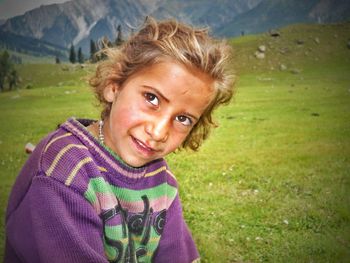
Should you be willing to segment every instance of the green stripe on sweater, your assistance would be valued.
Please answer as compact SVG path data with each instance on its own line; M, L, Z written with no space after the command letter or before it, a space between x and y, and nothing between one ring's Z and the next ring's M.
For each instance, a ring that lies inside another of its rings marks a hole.
M97 200L96 193L105 193L110 194L112 193L120 199L129 202L135 202L141 200L140 196L147 195L150 200L158 198L163 196L167 196L170 200L174 199L177 193L177 189L174 187L166 183L163 183L155 187L141 190L133 190L125 188L117 187L106 182L103 177L97 177L99 178L94 178L89 181L88 187L85 193L85 197L90 203L94 203Z

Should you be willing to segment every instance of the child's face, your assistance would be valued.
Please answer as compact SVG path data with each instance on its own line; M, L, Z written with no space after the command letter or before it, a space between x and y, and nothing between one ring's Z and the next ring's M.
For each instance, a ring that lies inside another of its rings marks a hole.
M139 167L149 162L162 157L174 151L180 146L213 98L214 94L213 87L213 81L210 77L196 69L191 70L181 64L170 61L166 61L147 67L129 77L121 88L114 84L109 85L104 92L105 99L112 104L110 115L105 121L104 132L106 145L110 148L130 166Z

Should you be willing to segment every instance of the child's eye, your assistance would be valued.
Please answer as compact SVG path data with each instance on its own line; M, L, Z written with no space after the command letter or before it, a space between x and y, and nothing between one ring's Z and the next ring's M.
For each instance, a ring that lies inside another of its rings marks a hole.
M176 120L180 122L182 124L186 126L191 126L193 122L192 121L189 117L182 115L180 115L176 117Z
M148 102L155 106L158 106L159 104L159 100L156 95L155 95L151 93L145 93L144 96Z

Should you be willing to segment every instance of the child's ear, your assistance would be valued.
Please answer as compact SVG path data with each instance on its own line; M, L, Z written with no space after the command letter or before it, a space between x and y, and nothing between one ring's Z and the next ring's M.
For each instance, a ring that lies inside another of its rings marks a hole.
M119 86L115 83L109 83L105 88L103 92L104 98L106 101L112 103L114 100L118 92Z

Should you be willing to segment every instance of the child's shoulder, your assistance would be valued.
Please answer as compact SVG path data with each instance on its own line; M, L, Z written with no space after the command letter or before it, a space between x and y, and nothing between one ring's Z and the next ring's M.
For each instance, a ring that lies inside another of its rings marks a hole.
M78 174L90 174L98 171L98 168L89 149L90 146L73 131L68 130L61 126L56 131L49 135L49 137L44 147L42 148L40 164L40 169L45 175L61 182L68 186L72 184L73 181Z

